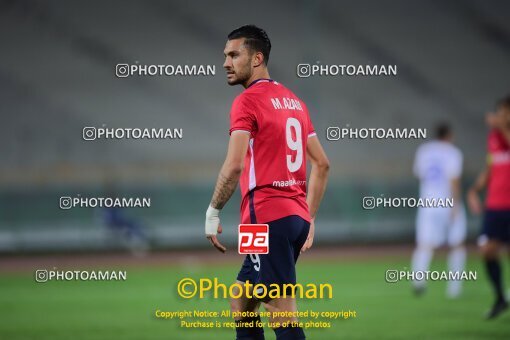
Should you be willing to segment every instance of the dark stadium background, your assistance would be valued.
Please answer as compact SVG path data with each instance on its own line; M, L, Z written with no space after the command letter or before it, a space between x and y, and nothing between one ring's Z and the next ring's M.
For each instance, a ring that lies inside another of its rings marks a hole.
M174 264L192 253L200 254L198 263L208 256L222 260L203 237L204 216L219 168L223 162L228 139L228 114L232 100L242 89L228 86L222 67L223 49L228 32L250 22L266 29L273 44L268 67L272 78L286 85L307 103L314 124L331 162L330 182L317 219L316 242L309 255L331 253L326 261L334 268L353 252L375 257L395 256L395 249L400 249L397 263L403 267L408 261L414 236L414 209L380 209L365 211L362 207L362 196L417 196L418 184L411 171L414 152L422 140L325 140L328 126L363 128L427 128L430 137L437 121L449 121L454 128L455 142L464 153L463 188L470 184L484 163L486 133L484 115L510 88L510 3L506 1L259 1L255 2L209 1L4 1L0 2L0 145L0 266L5 283L0 293L5 306L14 306L16 299L8 300L9 289L24 281L27 290L18 293L26 297L44 291L31 277L37 265L50 266L117 266L146 263ZM112 189L119 196L150 196L153 205L146 209L128 209L125 214L141 223L150 240L150 251L136 260L116 234L109 232L96 209L59 210L59 196L103 196ZM397 64L397 77L296 77L296 66L300 64ZM142 64L216 64L216 76L178 77L164 76L116 78L115 64L138 62ZM183 128L183 140L102 140L90 142L82 140L82 129L86 127ZM231 250L225 279L232 280L241 257L234 260L239 200L238 192L221 214L224 230L222 237ZM19 323L1 324L0 338L56 336L50 326L27 334L22 320L22 306L18 304L19 314L11 314ZM474 315L487 307L491 293L479 269L480 304L475 305ZM469 216L469 241L473 246L480 220ZM177 301L173 309L181 308L170 279L167 292ZM68 328L87 339L86 326ZM402 295L411 300L410 287L401 283ZM476 254L471 246L472 264L477 267ZM71 291L70 283L56 283ZM443 337L455 337L458 333L448 332ZM508 334L508 327L497 334ZM403 332L392 337L408 336Z

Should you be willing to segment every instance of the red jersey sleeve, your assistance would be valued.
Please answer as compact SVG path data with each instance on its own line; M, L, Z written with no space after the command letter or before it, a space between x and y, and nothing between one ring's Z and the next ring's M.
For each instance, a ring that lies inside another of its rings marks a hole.
M307 119L308 131L307 136L310 137L315 136L317 135L315 129L311 120L309 112L307 107L305 105L306 119Z
M247 96L240 95L233 102L230 114L230 124L229 135L234 131L238 130L249 131L253 136L257 129L257 125L256 118L254 111L254 107L246 97Z

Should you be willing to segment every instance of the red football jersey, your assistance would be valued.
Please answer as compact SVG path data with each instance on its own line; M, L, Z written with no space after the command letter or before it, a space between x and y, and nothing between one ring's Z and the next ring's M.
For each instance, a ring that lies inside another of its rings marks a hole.
M240 179L240 186L242 198L241 207L241 223L267 223L291 215L297 215L310 222L310 216L306 199L306 153L307 139L316 134L310 119L308 111L304 103L288 89L279 83L269 79L258 79L247 88L234 100L230 115L230 134L234 131L240 130L250 132L249 148L245 160L245 167Z
M489 174L486 206L488 209L501 210L506 210L510 209L510 148L508 143L500 132L496 130L490 132L488 139L488 156Z

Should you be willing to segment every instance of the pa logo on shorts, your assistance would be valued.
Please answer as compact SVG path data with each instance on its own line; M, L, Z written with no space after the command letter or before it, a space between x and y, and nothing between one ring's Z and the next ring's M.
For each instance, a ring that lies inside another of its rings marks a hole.
M239 254L269 254L269 228L268 224L239 224L238 243L238 250Z

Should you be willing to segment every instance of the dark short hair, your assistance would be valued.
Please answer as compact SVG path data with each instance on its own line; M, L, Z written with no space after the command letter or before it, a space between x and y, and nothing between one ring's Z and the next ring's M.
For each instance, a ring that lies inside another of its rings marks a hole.
M444 139L448 137L452 132L451 126L448 123L444 122L440 122L442 123L437 124L435 131L436 135L436 138L440 139Z
M510 109L510 94L498 100L496 107L497 109L501 108L505 108Z
M262 29L254 25L246 25L233 30L228 36L228 40L238 39L245 38L244 44L252 51L261 52L264 57L264 61L265 65L267 65L269 58L271 47L271 43L269 38L266 32Z

